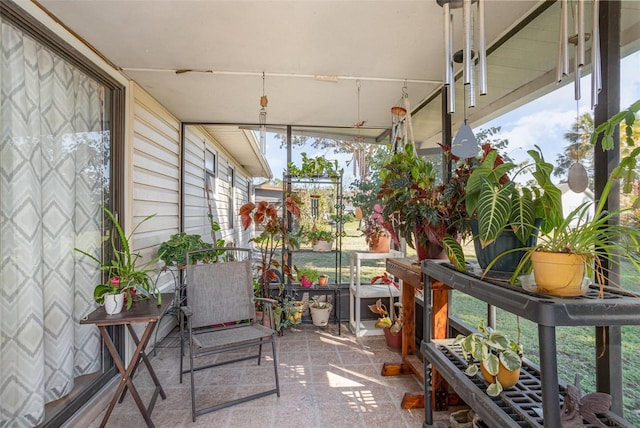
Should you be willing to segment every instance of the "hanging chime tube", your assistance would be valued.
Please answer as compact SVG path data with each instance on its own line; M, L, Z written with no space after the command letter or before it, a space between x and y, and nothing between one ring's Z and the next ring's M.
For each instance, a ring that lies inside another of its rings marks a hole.
M598 103L598 95L602 88L601 75L600 41L599 32L599 0L593 0L592 40L591 61L592 68L591 101L591 106L594 110Z
M452 115L455 111L455 79L453 65L453 21L453 15L448 11L446 18L449 22L448 49L449 55L446 59L447 64L450 83L448 87L448 113Z
M478 0L478 23L479 27L478 42L478 61L479 83L479 89L480 95L486 95L488 90L487 77L486 48L485 25L485 13L484 0Z
M568 40L568 15L569 11L568 0L561 0L561 41L563 47L562 70L562 76L568 76L569 72L569 63Z
M466 85L470 83L472 69L471 54L472 47L471 36L471 0L463 0L463 31L464 35L463 54L463 83Z
M471 4L470 7L470 16L471 24L469 34L470 44L471 48L470 52L471 52L469 59L469 80L468 103L468 107L475 107L476 99L475 85L476 85L474 69L473 52L473 48L475 44L475 22L473 14L471 12Z
M578 52L577 64L576 67L583 67L585 64L585 46L584 13L584 0L578 0L577 9L577 34L578 38L577 42Z
M579 7L575 9L574 18L574 32L578 37L578 38L574 46L574 66L575 70L574 77L574 99L577 101L581 99L581 90L580 83L582 71L582 67L579 66L580 56L580 39L579 34L581 25L579 21L580 14Z
M560 4L561 9L560 12L559 28L558 33L558 52L557 56L556 79L557 82L561 82L563 78L564 74L564 60L565 44L563 39L564 29L563 31L564 19L564 6L562 2Z
M452 56L450 42L451 33L450 22L450 6L449 2L443 3L443 25L444 35L443 39L444 43L444 53L445 57L444 66L444 84L450 86L452 78L450 71L450 64Z

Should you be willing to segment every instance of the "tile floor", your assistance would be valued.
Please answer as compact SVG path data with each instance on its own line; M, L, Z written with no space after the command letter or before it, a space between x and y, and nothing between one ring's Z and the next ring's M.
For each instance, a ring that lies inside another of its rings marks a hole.
M380 375L383 362L400 362L400 353L387 349L383 336L356 338L343 324L341 337L337 335L337 325L320 328L304 323L297 330L288 330L277 341L281 396L272 395L201 416L193 423L191 417L190 386L188 374L181 385L178 380L179 344L176 330L159 344L156 357L151 354L151 362L167 395L166 400L158 399L152 415L156 427L276 427L283 426L306 427L423 427L424 409L404 410L399 407L404 392L421 391L421 386L413 376L384 377ZM257 366L253 360L197 372L197 406L212 405L235 396L240 392L271 388L273 383L272 356L269 345L263 358L263 365ZM106 427L144 427L145 423L129 393L122 404L117 405ZM145 404L152 393L152 382L147 370L143 369L135 377L134 382ZM104 411L89 427L99 427Z

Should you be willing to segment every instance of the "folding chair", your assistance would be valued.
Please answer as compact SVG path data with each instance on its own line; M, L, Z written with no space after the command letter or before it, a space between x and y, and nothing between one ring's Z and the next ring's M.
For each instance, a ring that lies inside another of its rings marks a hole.
M218 257L216 263L187 264L186 303L181 309L183 316L180 323L181 348L180 369L180 384L183 374L190 373L192 406L192 418L195 423L197 416L275 393L280 396L277 358L275 342L276 331L262 325L256 320L255 307L256 300L262 300L271 319L271 312L272 299L255 299L253 293L253 282L250 250L237 248L225 247L216 250L225 249L235 257ZM194 373L197 371L256 358L259 366L262 358L262 346L270 343L272 347L275 379L275 388L245 396L208 407L196 409L195 378ZM197 358L226 352L231 352L235 354L232 360L198 366L194 366ZM189 369L183 369L184 348L187 337L189 352ZM243 348L257 347L257 353L238 357L237 352ZM243 252L248 256L242 260L239 255ZM190 256L197 252L191 252L186 255L188 260Z

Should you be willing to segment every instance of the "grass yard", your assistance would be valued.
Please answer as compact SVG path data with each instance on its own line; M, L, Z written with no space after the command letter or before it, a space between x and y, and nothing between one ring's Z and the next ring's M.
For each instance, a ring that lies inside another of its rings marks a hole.
M556 329L558 357L558 373L560 378L567 383L573 383L575 374L580 373L583 394L595 391L595 350L594 328L582 327L560 327ZM622 330L622 357L625 418L640 427L640 360L638 356L640 349L640 326L624 326ZM486 304L454 290L451 313L469 325L475 327L481 319L486 319ZM349 252L359 250L366 251L366 244L364 238L358 228L358 222L345 223L345 234L342 241L342 266L341 283L349 284ZM297 252L293 256L293 263L299 267L314 267L322 273L334 274L336 253ZM525 352L525 357L537 364L539 363L537 325L526 320L520 319L521 339ZM516 316L498 309L497 316L497 327L514 338L516 337ZM383 273L385 268L384 260L363 261L361 277L364 284L374 276ZM622 286L629 290L640 292L640 279L628 269L622 269ZM473 244L464 246L466 256L473 257ZM410 248L408 256L415 256L415 251Z

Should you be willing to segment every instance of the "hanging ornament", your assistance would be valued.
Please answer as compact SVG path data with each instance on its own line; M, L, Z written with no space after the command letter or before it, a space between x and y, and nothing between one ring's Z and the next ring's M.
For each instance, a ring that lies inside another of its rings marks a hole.
M392 117L391 140L393 150L393 154L399 151L405 145L406 141L405 135L403 127L407 111L405 108L398 106L393 106L391 109Z
M451 147L451 153L456 156L462 159L470 158L476 156L480 149L478 142L471 128L468 124L466 113L466 104L464 110L464 121L453 140Z
M576 151L576 160L570 167L568 171L568 176L567 180L569 188L576 193L582 193L587 189L588 183L588 175L586 169L582 163L580 163L581 151L579 147ZM580 134L579 136L580 125L579 104L576 100L576 132L579 142Z
M262 76L262 83L263 93L260 99L259 121L260 131L260 145L262 153L266 153L266 122L267 110L266 110L268 102L267 96L265 94L265 74L263 71Z

